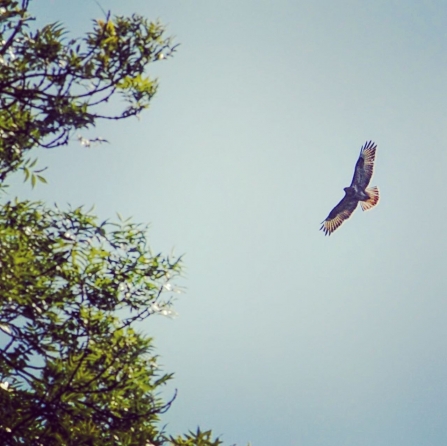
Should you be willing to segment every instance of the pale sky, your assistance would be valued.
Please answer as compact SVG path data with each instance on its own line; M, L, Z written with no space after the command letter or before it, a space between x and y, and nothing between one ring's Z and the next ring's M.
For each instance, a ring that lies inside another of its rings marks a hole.
M102 7L118 14L136 13L164 22L180 46L175 57L148 70L160 79L160 88L150 110L137 119L97 125L94 134L107 138L111 144L87 150L74 141L69 147L44 153L36 151L50 184L31 191L18 180L10 194L64 204L95 206L100 218L113 217L116 212L150 224L150 240L155 251L185 253L186 277L181 283L187 288L176 304L178 319L150 318L143 328L153 337L165 371L176 373L166 395L178 388L178 399L163 419L169 432L178 433L201 426L222 435L225 444L332 446L441 446L447 444L447 381L446 204L444 189L447 167L447 7L443 0L354 0L198 1L162 0L101 1ZM378 186L382 195L378 207L364 213L360 209L329 238L318 229L351 180L359 149L369 139L378 144L373 184ZM95 1L38 0L31 6L42 22L63 21L75 37L90 28L90 20L103 17Z

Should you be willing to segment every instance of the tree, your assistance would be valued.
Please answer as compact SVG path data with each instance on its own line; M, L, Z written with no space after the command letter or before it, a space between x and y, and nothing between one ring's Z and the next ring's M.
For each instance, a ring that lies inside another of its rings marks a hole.
M17 199L0 205L0 445L156 445L209 446L222 444L210 431L198 431L175 437L166 434L160 424L160 417L171 405L175 395L167 402L160 397L160 389L173 376L159 370L151 338L136 329L135 324L155 314L172 314L173 281L181 272L181 259L152 253L146 240L146 228L127 220L98 222L95 217L81 208L64 210ZM38 180L45 181L28 154L35 147L54 148L68 143L76 130L94 126L98 119L122 119L134 116L147 107L156 89L156 83L145 75L147 64L166 59L175 49L160 23L151 23L139 16L106 18L94 22L93 29L82 39L65 40L66 33L60 24L51 24L32 31L29 1L0 0L0 7L0 170L0 187L6 187L6 178L14 172L21 169L34 186ZM106 116L102 105L118 95L123 98L125 106L114 115Z
M169 289L170 280L178 274L180 266L179 259L174 260L149 253L144 229L127 221L115 226L107 223L98 224L93 217L77 209L68 212L48 209L40 204L25 202L8 202L0 212L0 256L2 264L0 276L1 310L1 329L8 337L1 350L0 373L3 381L11 384L0 393L0 422L4 431L16 439L38 439L43 444L144 444L148 441L158 445L161 434L155 427L159 415L169 407L170 403L163 403L155 391L172 376L158 370L150 339L132 328L133 323L155 313L171 311L168 301L162 301L163 291ZM126 313L119 318L117 312Z
M68 143L74 131L93 127L99 119L112 119L117 120L137 115L148 106L157 89L157 82L144 74L148 64L169 58L176 48L169 37L165 37L165 28L159 23L153 23L138 15L111 18L109 13L104 20L93 21L93 29L85 37L78 39L66 39L67 33L60 23L53 23L36 30L29 29L33 19L28 12L29 1L0 0L0 34L3 44L0 50L0 178L3 182L8 174L20 168L27 174L29 165L25 161L27 152L34 147L55 148ZM126 106L113 114L106 113L112 108L103 106L118 94L125 100Z

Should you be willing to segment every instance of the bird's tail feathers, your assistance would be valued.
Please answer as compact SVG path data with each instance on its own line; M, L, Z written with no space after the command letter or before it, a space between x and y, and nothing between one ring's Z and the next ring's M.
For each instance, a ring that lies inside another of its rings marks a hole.
M367 188L366 191L369 197L369 199L365 201L360 201L361 206L363 211L369 210L370 209L377 205L379 201L379 190L377 186L372 186L374 187Z

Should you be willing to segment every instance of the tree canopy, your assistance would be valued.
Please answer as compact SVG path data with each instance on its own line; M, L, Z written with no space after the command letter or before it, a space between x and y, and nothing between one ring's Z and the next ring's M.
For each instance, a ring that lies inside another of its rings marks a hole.
M0 208L0 445L158 445L209 446L222 444L210 431L199 430L178 436L168 435L161 426L161 415L172 405L175 395L166 402L161 396L161 388L172 376L159 368L151 337L137 330L135 324L156 314L171 315L175 280L182 271L181 259L153 253L148 244L146 227L126 220L100 222L95 216L81 208L64 210L41 203L16 200L2 201ZM93 22L92 30L80 39L67 38L67 33L61 24L49 24L40 29L32 28L33 19L29 12L29 1L0 0L0 186L5 188L8 175L19 170L34 184L45 180L28 153L35 147L53 148L68 144L76 130L94 126L101 119L124 119L136 115L147 108L158 84L146 74L148 64L167 59L175 49L163 26L136 15L129 17L107 17ZM116 114L107 115L103 105L118 95L122 97Z
M179 260L151 254L148 247L144 228L129 222L119 224L97 223L94 217L77 209L66 211L48 209L40 203L7 202L0 211L0 256L1 330L5 338L0 353L0 377L10 384L0 392L0 421L3 430L14 438L28 438L31 431L35 438L44 438L43 444L82 444L95 438L96 444L143 444L160 436L153 424L171 404L162 401L155 391L172 376L160 372L150 338L134 330L132 324L155 313L172 311L168 301L163 300L163 292L168 291L170 282L180 271Z
M9 173L28 166L25 162L27 152L33 147L55 148L68 143L76 130L93 127L99 119L121 119L137 115L148 106L157 89L157 82L146 74L147 66L151 63L165 60L172 55L176 47L162 25L135 14L130 17L111 17L109 13L103 20L92 21L92 30L80 38L69 38L68 33L60 23L49 24L39 29L31 28L33 18L28 11L29 1L0 0L0 36L3 43L0 50L0 179L4 180ZM116 113L109 114L110 107L103 106L118 94L122 97L124 106L118 107Z

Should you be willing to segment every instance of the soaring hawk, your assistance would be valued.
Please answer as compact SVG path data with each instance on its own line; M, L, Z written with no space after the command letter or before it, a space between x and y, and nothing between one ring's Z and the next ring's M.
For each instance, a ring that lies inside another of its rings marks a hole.
M345 195L341 201L332 209L327 218L323 221L320 229L324 231L325 235L329 235L334 231L346 220L350 217L360 201L360 203L363 211L368 210L377 205L379 198L379 191L377 187L367 187L372 177L376 150L376 144L369 140L361 149L359 158L356 164L353 178L350 187L344 187Z

